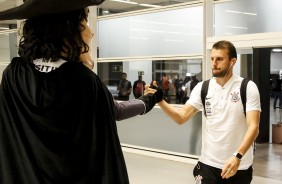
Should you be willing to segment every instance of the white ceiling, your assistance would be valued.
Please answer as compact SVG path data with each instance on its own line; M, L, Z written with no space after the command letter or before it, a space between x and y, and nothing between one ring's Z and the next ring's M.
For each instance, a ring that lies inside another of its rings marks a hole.
M113 1L109 0L105 0L105 2L100 5L99 8L101 8L104 10L106 10L114 12L122 12L136 10L143 9L147 7L137 5L135 4L131 4ZM196 0L131 0L129 1L135 2L139 4L148 4L159 5L163 6L168 5L185 2L194 1ZM6 10L12 8L16 6L16 0L0 0L0 11ZM0 24L14 24L17 22L14 20L10 21L0 21Z

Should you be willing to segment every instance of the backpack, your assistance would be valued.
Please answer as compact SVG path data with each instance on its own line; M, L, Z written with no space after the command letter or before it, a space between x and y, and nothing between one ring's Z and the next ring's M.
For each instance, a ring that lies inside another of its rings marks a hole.
M135 89L135 94L140 95L144 94L143 93L143 88L144 90L143 83L142 82L138 82Z
M192 80L190 84L190 90L192 93L193 88L196 86L199 81L197 80Z
M275 78L272 82L272 89L276 90L277 88L278 90L278 83L276 79Z
M246 93L247 85L250 80L251 79L245 78L244 78L241 83L240 90L241 99L242 103L245 116L246 116ZM204 114L206 117L205 101L208 90L210 80L207 80L203 82L201 90L201 98L203 106ZM256 149L256 145L254 141L253 146L253 154L255 154Z
M281 81L278 79L274 79L272 82L272 90L275 91L281 91Z

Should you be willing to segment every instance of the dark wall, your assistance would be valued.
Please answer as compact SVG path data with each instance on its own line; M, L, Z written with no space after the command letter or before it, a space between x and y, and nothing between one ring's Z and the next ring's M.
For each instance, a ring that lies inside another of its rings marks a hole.
M270 91L269 86L270 74L270 70L271 48L254 48L253 51L253 81L257 84L260 94L261 107L262 111L261 113L260 120L259 134L257 138L257 142L260 143L268 143L269 141L269 137L270 111L269 106L270 108Z

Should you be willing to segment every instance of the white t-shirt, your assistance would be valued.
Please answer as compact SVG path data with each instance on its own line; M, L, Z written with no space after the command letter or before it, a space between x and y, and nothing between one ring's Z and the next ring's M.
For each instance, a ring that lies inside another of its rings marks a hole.
M191 90L190 89L191 84L191 80L185 84L186 96L186 97L190 97Z
M240 146L247 130L246 118L243 109L240 93L241 82L243 78L233 75L226 84L222 88L213 77L210 81L209 88L205 102L207 116L206 121L202 127L202 149L200 159L201 162L214 167L222 169L225 163ZM253 81L249 81L247 86L246 103L246 112L254 110L261 111L259 91L257 87ZM202 108L201 93L201 89L203 82L199 82L193 90L187 103L193 106L199 110ZM251 147L242 158L239 168L239 170L244 170L249 168L253 162L253 148Z

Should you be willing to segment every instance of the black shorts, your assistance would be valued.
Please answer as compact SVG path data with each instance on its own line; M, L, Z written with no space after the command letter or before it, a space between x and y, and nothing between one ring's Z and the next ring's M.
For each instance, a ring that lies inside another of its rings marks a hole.
M196 182L196 184L250 184L252 180L252 177L253 169L251 165L247 170L238 170L236 174L233 176L227 179L222 179L221 175L222 169L220 169L198 162L193 171L193 174L195 178Z

